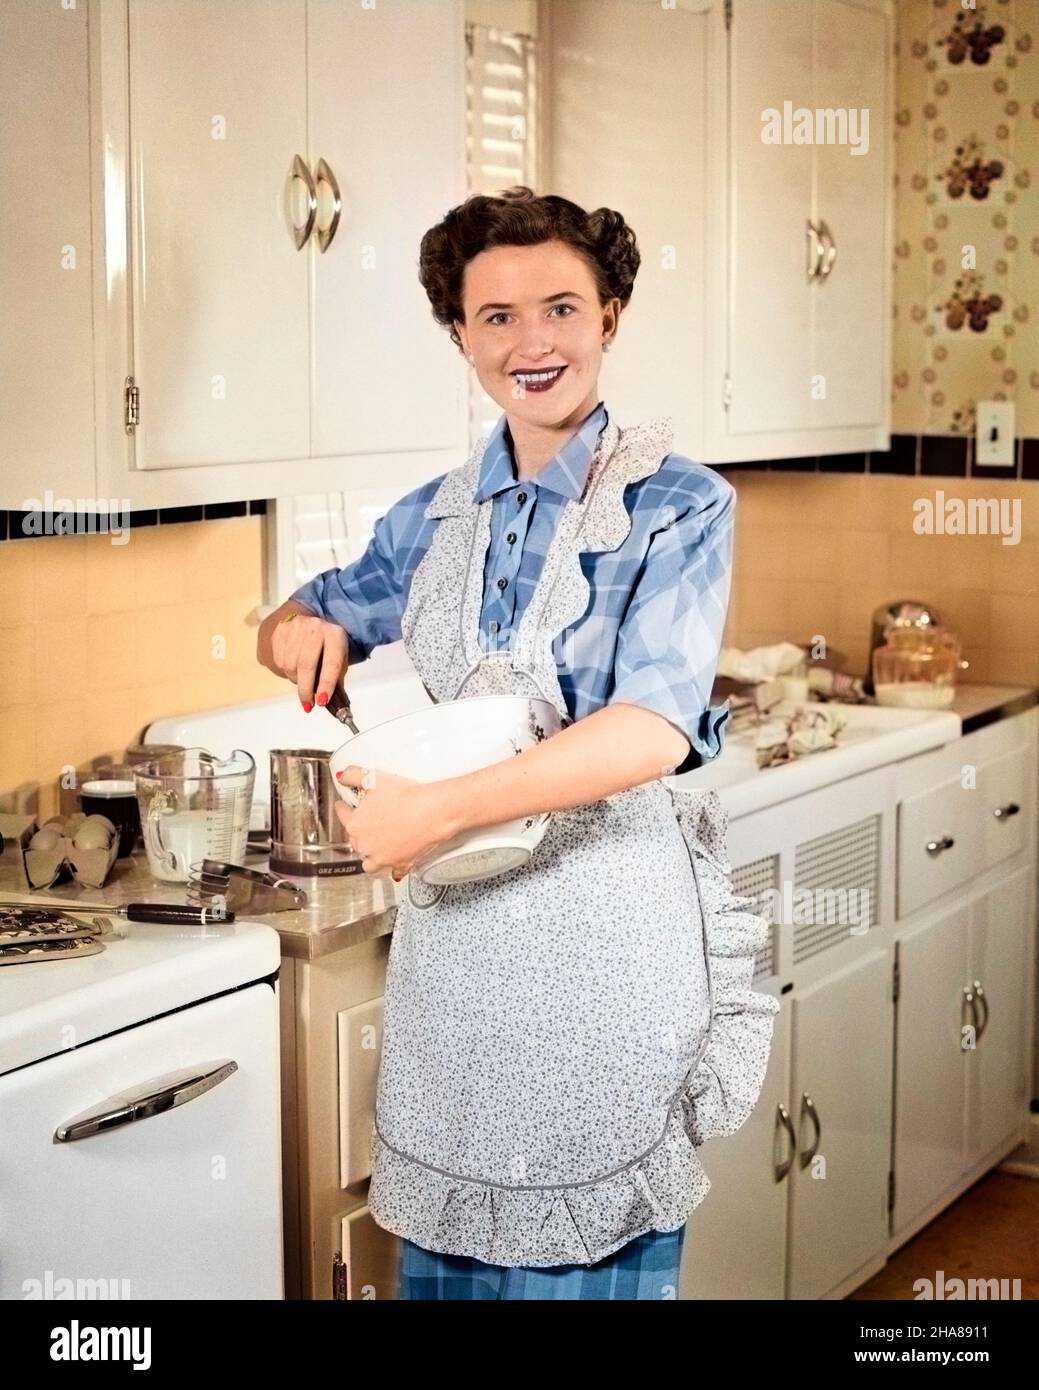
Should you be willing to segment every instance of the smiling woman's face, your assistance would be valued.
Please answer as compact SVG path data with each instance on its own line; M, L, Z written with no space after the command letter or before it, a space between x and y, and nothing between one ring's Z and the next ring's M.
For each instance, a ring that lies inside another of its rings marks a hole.
M463 289L464 323L454 323L467 354L472 354L481 386L510 417L534 424L554 426L582 420L598 403L598 381L604 340L611 341L616 332L621 301L614 299L604 306L599 305L594 275L585 260L562 241L554 240L531 246L500 246L482 252L466 265ZM551 372L547 380L539 380L537 374Z

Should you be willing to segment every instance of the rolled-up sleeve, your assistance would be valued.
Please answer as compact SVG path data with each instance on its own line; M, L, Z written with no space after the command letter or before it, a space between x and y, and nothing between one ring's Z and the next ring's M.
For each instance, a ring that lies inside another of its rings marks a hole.
M691 751L675 771L684 772L716 757L721 751L728 704L710 705L731 585L735 489L719 474L709 475L709 496L704 497L704 474L700 472L690 486L687 506L673 505L661 527L653 533L619 631L614 666L614 684L607 703L629 703L656 711L686 735Z
M394 512L393 508L375 524L372 537L364 553L344 568L326 570L294 592L291 597L310 608L319 616L342 627L347 634L350 664L354 664L367 658L375 645L400 640L403 609L403 587L394 546Z

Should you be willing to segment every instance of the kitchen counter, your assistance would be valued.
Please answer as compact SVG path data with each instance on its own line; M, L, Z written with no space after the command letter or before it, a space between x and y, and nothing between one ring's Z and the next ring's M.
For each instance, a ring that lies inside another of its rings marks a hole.
M998 719L1010 717L1039 703L1039 690L1029 686L961 685L952 708L942 711L899 710L873 705L843 706L850 719L835 748L769 768L758 768L753 756L753 732L730 736L720 757L706 767L669 780L678 787L715 787L731 819L864 771L942 745ZM267 924L279 933L282 955L309 961L392 932L398 900L407 883L396 885L389 875L356 874L335 878L293 880L308 893L308 906L301 910L262 914L243 912L238 920ZM88 901L118 906L129 901L184 902L184 886L155 879L149 872L144 849L116 862L104 889L86 889L71 881L46 892L30 892L25 885L19 852L10 845L0 857L0 898L40 901ZM248 868L267 869L267 855L250 851L245 860Z
M268 925L279 933L282 956L311 960L392 931L399 892L406 890L406 883L397 886L389 875L352 874L340 877L293 879L309 896L305 909L260 914L247 909L237 913L236 922L253 922ZM85 888L72 880L47 890L30 891L25 882L20 853L10 844L0 856L0 898L46 903L75 902L103 903L115 907L133 901L184 903L186 885L157 880L150 872L143 848L125 858L117 859L102 889ZM251 852L246 857L246 867L263 870L268 868L268 855ZM140 924L137 930L147 930L147 924Z
M721 755L706 766L667 780L679 789L715 788L732 820L896 761L901 761L944 745L987 724L1021 713L1039 702L1039 690L1033 687L984 684L958 686L953 704L946 710L907 709L869 704L839 706L847 717L847 726L837 736L836 747L761 769L757 764L754 749L755 728L749 727L728 734Z

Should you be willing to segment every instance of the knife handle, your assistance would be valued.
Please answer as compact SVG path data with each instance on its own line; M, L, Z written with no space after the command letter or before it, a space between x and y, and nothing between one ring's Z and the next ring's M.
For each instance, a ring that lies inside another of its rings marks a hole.
M139 902L127 904L125 908L125 918L130 921L169 924L191 924L204 925L234 922L236 913L231 909L175 904L152 904Z

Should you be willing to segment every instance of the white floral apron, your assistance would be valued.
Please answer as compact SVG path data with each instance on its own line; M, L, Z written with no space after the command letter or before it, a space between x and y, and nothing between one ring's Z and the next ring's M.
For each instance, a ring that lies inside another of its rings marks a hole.
M398 908L388 961L368 1206L377 1224L430 1250L472 1256L501 1266L594 1263L646 1231L677 1229L711 1187L695 1148L714 1135L734 1132L752 1111L764 1080L778 1000L751 988L754 959L769 930L729 889L724 810L713 791L680 791L660 779L585 806L554 812L529 864L495 877L436 889L417 882ZM438 701L499 692L548 698L570 724L557 673L555 641L579 622L590 597L579 554L617 548L631 531L623 488L657 470L672 445L669 419L622 430L610 419L600 436L583 497L566 503L534 593L508 651L483 652L478 635L492 503L472 501L486 440L480 440L466 465L447 474L425 512L441 521L414 576L401 627L406 648L431 697Z

